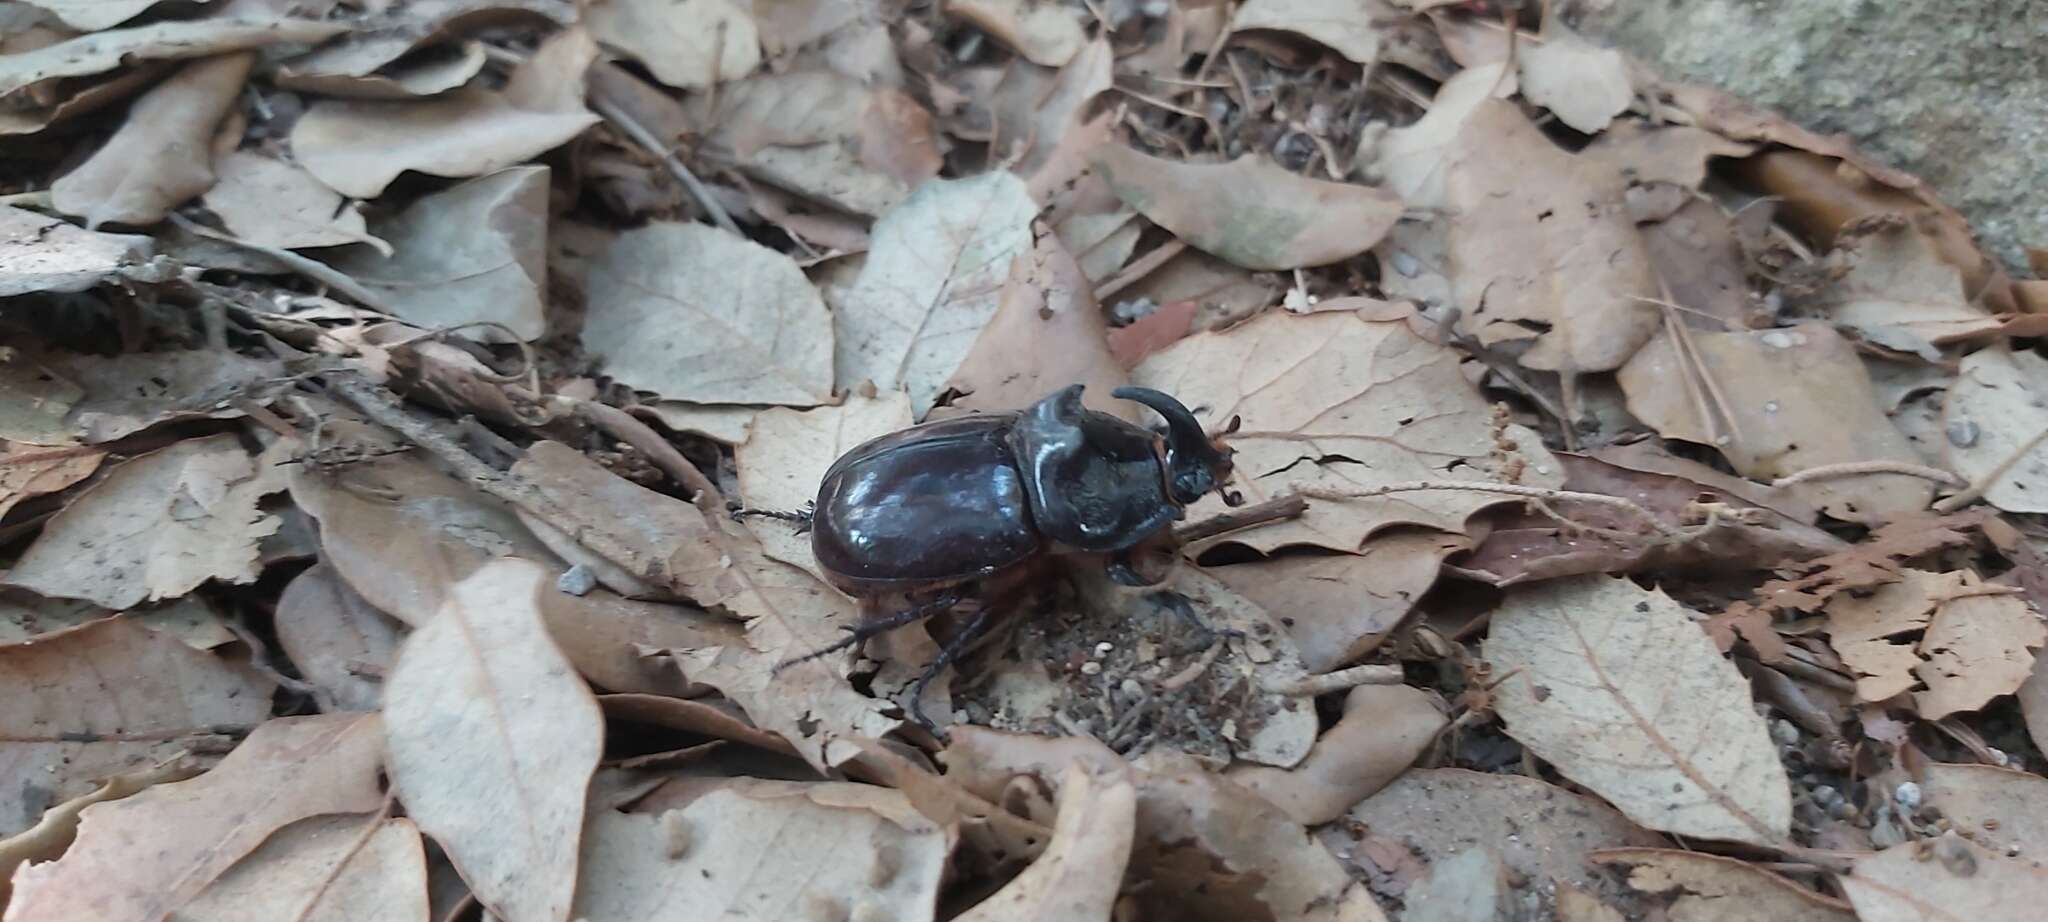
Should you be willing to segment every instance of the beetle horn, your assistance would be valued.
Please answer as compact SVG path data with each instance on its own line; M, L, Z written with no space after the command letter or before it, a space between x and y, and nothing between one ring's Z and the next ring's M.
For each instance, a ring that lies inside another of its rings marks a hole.
M1163 392L1145 387L1125 386L1111 392L1116 397L1145 405L1165 419L1168 425L1168 462L1175 499L1183 504L1191 503L1215 487L1217 479L1227 473L1230 463L1228 458L1210 439L1199 421L1180 401Z

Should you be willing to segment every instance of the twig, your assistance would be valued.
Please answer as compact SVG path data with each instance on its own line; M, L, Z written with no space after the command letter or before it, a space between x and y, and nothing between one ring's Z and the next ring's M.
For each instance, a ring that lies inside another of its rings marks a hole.
M1934 511L1946 514L1980 498L2015 465L2048 438L2048 428L2043 428L2010 455L1981 477L1977 478L1964 490L1933 505Z
M1159 681L1156 685L1162 690L1168 692L1177 691L1196 680L1220 655L1226 644L1220 641L1211 644L1194 663L1174 675Z
M1096 288L1097 301L1105 301L1127 287L1142 279L1187 248L1187 244L1177 238L1160 245L1126 266L1114 276Z
M1640 518L1665 537L1682 540L1687 536L1644 507L1626 498L1601 494L1475 481L1411 481L1388 484L1369 489L1347 490L1313 486L1297 488L1295 492L1306 497L1336 500L1367 498L1397 493L1432 491L1491 493L1548 500L1577 501L1623 509Z
M1289 494L1197 521L1175 530L1175 540L1184 545L1272 521L1296 518L1307 510L1306 498L1296 494Z
M1771 488L1782 488L1805 482L1874 474L1892 474L1916 477L1948 485L1963 486L1967 482L1950 472L1922 465L1891 461L1876 460L1829 464L1806 469L1772 481Z
M648 129L612 100L602 95L602 90L594 87L589 101L592 108L628 138L658 158L669 171L685 188L716 225L736 235L745 236L725 209L715 201L709 190L679 158Z
M166 215L172 223L193 234L261 254L280 263L298 274L341 293L367 307L394 317L400 315L394 306L350 276L325 264L290 251L262 245L205 227L175 212Z
M1310 676L1283 683L1261 681L1260 688L1267 692L1292 697L1311 697L1364 685L1396 685L1405 683L1404 669L1396 664L1363 664L1323 674Z
M604 431L639 451L661 470L693 493L692 501L708 515L714 514L718 491L710 479L669 442L632 414L614 407L590 401L578 401L576 411Z

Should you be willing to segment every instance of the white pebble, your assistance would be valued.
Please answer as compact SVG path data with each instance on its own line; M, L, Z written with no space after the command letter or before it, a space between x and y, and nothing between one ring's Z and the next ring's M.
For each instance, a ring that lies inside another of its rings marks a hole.
M1082 674L1090 676L1099 675L1102 671L1102 663L1094 661L1090 661L1083 664L1080 670Z
M1900 784L1895 792L1895 800L1900 806L1909 810L1918 807L1922 801L1922 789L1916 782L1908 781Z

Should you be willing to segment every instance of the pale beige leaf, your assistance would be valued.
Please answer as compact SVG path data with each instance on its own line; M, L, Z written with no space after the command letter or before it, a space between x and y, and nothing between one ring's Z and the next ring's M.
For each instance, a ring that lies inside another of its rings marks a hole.
M289 140L295 159L325 185L353 198L374 198L407 169L448 178L478 177L530 159L573 138L599 119L588 111L522 108L506 95L475 87L465 87L436 98L417 101L325 101L314 104L294 126Z
M1641 893L1662 895L1668 901L1665 909L1671 922L1747 922L1763 918L1779 922L1856 922L1855 914L1847 903L1802 887L1785 878L1742 861L1699 852L1644 848L1599 850L1591 856L1596 862L1628 869L1628 885Z
M1068 768L1059 788L1058 810L1051 842L1033 863L1004 887L956 918L954 922L1055 922L1112 917L1135 835L1136 791L1129 770L1122 765L1094 772L1078 761Z
M1943 836L1932 841L1901 844L1856 861L1852 873L1837 878L1860 922L2033 922L2048 903L2048 868L2023 857L2010 859L1955 836Z
M83 229L62 220L11 206L0 204L0 298L39 292L82 292L148 259L155 247L148 237L107 234Z
M106 456L106 452L82 447L46 447L0 440L0 518L21 501L61 491L91 476Z
M2033 773L1986 765L1937 763L1927 766L1921 779L1926 800L1960 831L1984 846L2035 858L2048 852L2048 779Z
M1409 769L1449 723L1437 696L1405 685L1389 686L1364 685L1353 688L1346 697L1343 716L1317 740L1304 761L1290 769L1240 763L1225 775L1308 827L1333 821Z
M1496 689L1498 708L1510 735L1569 778L1605 797L1641 825L1683 835L1761 844L1785 842L1791 819L1790 784L1763 719L1752 709L1748 685L1683 607L1659 590L1643 590L1624 578L1590 575L1511 590L1493 617L1483 654L1505 681Z
M728 405L699 404L682 401L656 400L641 406L636 412L644 412L672 431L703 437L728 445L737 445L749 439L755 417L763 411L760 407Z
M584 874L576 907L577 918L639 922L691 918L713 918L749 922L809 918L881 918L919 922L933 920L938 889L950 844L947 833L915 813L903 795L893 790L841 783L790 786L780 791L734 787L714 790L658 817L596 809L584 833Z
M2029 735L2039 747L2048 747L2048 656L2036 656L2032 674L2016 693Z
M293 19L253 20L222 18L163 22L138 27L100 31L22 53L0 57L0 94L9 94L24 87L53 78L90 75L114 69L129 61L207 57L283 43L313 43L350 30L346 23Z
M124 23L165 0L34 0L31 5L50 11L67 25L82 32L95 32ZM208 0L195 0L202 4Z
M1673 124L1655 125L1626 120L1610 126L1580 152L1584 156L1607 163L1636 184L1669 183L1690 189L1698 188L1707 176L1707 162L1713 158L1746 156L1755 150L1755 145L1732 140L1723 135L1694 126Z
M0 366L0 393L16 389L47 410L58 411L57 404L68 404L58 414L71 436L89 443L103 443L128 436L158 424L199 419L233 419L243 415L234 398L258 398L263 380L283 374L281 362L208 349L134 353L109 356L47 352L18 354L15 361ZM45 444L48 434L15 435L23 440Z
M1083 121L1093 109L1089 104L1112 86L1117 60L1108 38L1101 36L1083 46L1058 71L1016 62L1001 69L997 84L976 101L987 107L992 122L990 144L1019 175L1028 177L1034 199L1051 202L1055 189L1076 178L1083 184L1102 185L1097 177L1076 177L1087 168L1087 152L1107 138L1108 119L1099 116L1096 122ZM1063 200L1072 201L1083 196L1077 189L1060 193ZM1117 204L1103 186L1105 203ZM1104 130L1098 132L1090 128L1099 122Z
M1378 319L1368 312L1291 313L1272 310L1234 328L1188 337L1146 359L1132 374L1132 382L1173 393L1214 431L1240 416L1243 429L1225 440L1236 451L1233 487L1257 502L1307 487L1357 491L1407 480L1490 480L1488 456L1495 448L1489 404L1461 373L1459 353L1421 338L1403 319ZM1425 490L1357 500L1313 501L1303 517L1234 533L1227 540L1265 551L1293 544L1309 544L1357 553L1367 537L1387 527L1407 522L1458 534L1469 516L1506 498L1482 493ZM1561 485L1564 475L1533 432L1511 425L1505 430L1526 462L1521 483L1534 486ZM1221 500L1211 495L1188 509L1192 521L1227 510Z
M1445 247L1462 329L1487 345L1533 340L1517 361L1528 368L1571 374L1614 370L1628 360L1657 330L1660 316L1638 299L1659 295L1647 252L1624 203L1625 181L1606 164L1565 152L1552 143L1514 104L1483 98L1457 134L1445 177L1446 200L1453 213Z
M212 771L191 780L157 786L128 798L90 806L81 815L77 841L59 861L25 866L14 875L15 897L6 909L5 922L67 922L88 918L101 922L156 922L183 905L277 830L307 817L375 811L386 799L379 785L382 724L375 714L289 717L263 723Z
M110 609L127 609L144 601L182 596L209 579L246 583L260 576L258 547L262 538L276 531L281 520L258 509L260 498L273 488L232 433L185 441L121 464L49 521L36 542L7 575L5 581L50 596L91 600Z
M594 697L549 635L534 595L548 589L549 575L535 563L500 558L452 586L439 612L405 641L385 685L387 763L393 789L413 819L442 846L482 903L506 922L567 922L577 874L576 842L583 825L586 789L602 750L603 719Z
M600 43L619 49L644 65L661 82L677 89L700 89L746 76L761 64L761 47L757 27L745 7L728 0L604 0L584 10L583 23Z
M1073 8L1052 0L946 0L946 13L971 23L1031 63L1054 68L1064 66L1088 41Z
M720 229L703 224L660 222L620 235L591 268L583 346L604 358L604 373L636 389L655 392L665 398L703 403L759 403L812 406L830 399L832 388L833 321L817 291L789 256Z
M1588 891L1568 885L1559 885L1556 897L1556 911L1559 922L1627 922L1626 917Z
M570 5L546 0L413 0L404 4L374 5L358 23L362 30L282 63L272 81L283 88L334 96L390 99L437 94L460 86L480 71L485 56L481 42L456 40L492 29L567 27L574 19Z
M747 440L734 449L741 497L745 508L787 512L802 510L815 501L825 471L841 456L865 441L909 427L912 422L908 396L899 391L872 397L850 395L839 405L801 411L778 407L758 414ZM809 534L797 535L791 522L769 519L751 519L748 524L768 556L803 568L821 579L825 578L811 551Z
M156 784L184 780L203 770L198 760L187 754L177 756L162 763L115 775L97 788L49 808L32 827L0 840L0 907L4 907L12 893L12 879L17 868L25 863L53 861L61 857L76 839L80 814L84 808L97 803L129 797Z
M1504 864L1494 846L1483 845L1462 851L1432 864L1429 874L1403 894L1404 911L1401 922L1467 922L1471 920L1499 919L1507 908L1507 884Z
M1864 233L1845 233L1837 246L1855 255L1849 270L1821 298L1835 323L1857 332L1866 340L1903 352L1916 353L1931 361L1940 360L1939 345L1984 335L2001 327L2002 321L1967 295L1961 272L1938 253L1927 235L1908 224L1880 225Z
M946 391L963 395L929 415L933 418L973 411L992 412L1024 409L1065 386L1084 385L1083 403L1090 408L1132 421L1145 418L1137 405L1114 398L1111 391L1128 383L1128 374L1109 349L1103 314L1089 283L1057 237L1040 226L1030 254L1014 262L997 310L946 385Z
M930 180L876 222L870 249L855 281L833 297L835 379L842 390L871 380L879 390L907 389L918 414L928 409L997 307L1013 260L1029 251L1032 244L1031 221L1037 210L1021 179L999 170L962 180Z
M1450 202L1444 185L1451 159L1457 152L1456 139L1473 113L1489 98L1512 98L1518 85L1503 64L1491 64L1460 70L1440 85L1428 111L1416 123L1390 131L1377 149L1377 170L1385 179L1388 188L1414 207L1445 208Z
M1156 158L1114 143L1097 150L1092 160L1121 200L1191 245L1246 269L1279 270L1318 266L1346 259L1371 249L1401 217L1404 204L1392 193L1373 187L1303 178L1252 154L1224 163L1185 163Z
M429 909L425 852L419 832L411 820L331 816L306 819L285 827L227 871L189 903L169 916L167 922L268 922L289 919L295 922L427 922Z
M283 249L332 246L372 241L360 210L298 166L260 153L236 150L214 164L218 180L201 198L208 209L219 217L228 231L246 242Z
M937 175L943 161L928 111L906 94L894 88L862 85L828 69L808 69L779 74L762 73L719 91L715 109L698 116L711 126L700 149L704 156L733 163L762 182L855 214L877 216L905 199L918 184Z
M1784 329L1726 332L1690 331L1685 360L1670 335L1660 335L1622 368L1618 377L1627 398L1628 411L1665 436L1716 447L1738 473L1764 482L1829 464L1872 461L1921 462L1916 450L1884 414L1854 347L1826 324L1810 323ZM1793 495L1835 517L1850 521L1871 521L1925 509L1934 491L1928 480L1900 475L1870 474L1796 484Z
M1561 122L1583 133L1594 134L1606 129L1613 118L1626 110L1635 98L1626 63L1620 51L1596 46L1561 26L1553 19L1545 23L1543 41L1523 44L1515 50L1522 94L1529 100L1552 111Z
M1413 531L1384 534L1369 538L1355 555L1286 555L1255 562L1209 568L1208 573L1278 617L1302 655L1305 666L1312 672L1328 672L1355 660L1373 648L1406 617L1413 606L1436 581L1442 560L1469 545L1469 538L1440 532Z
M1972 483L1986 483L1985 501L2010 513L2048 513L2048 424L2048 360L2031 351L2014 351L2002 344L1975 351L1961 360L1960 372L1949 390L1944 410L1944 429L1951 435L1941 443L1949 467Z
M1940 574L1908 568L1899 571L1899 578L1866 594L1838 593L1825 604L1830 644L1856 674L1856 697L1863 702L1881 702L1912 689L1917 683L1912 670L1922 662L1913 637L1926 629L1942 596L1953 593L1960 584L1959 574Z
M107 223L146 225L160 221L172 209L210 189L215 180L212 145L217 126L235 104L255 59L254 52L241 52L194 62L145 93L130 109L120 129L85 162L56 181L51 188L53 206L60 212L84 217L89 229Z
M329 565L322 563L307 569L286 586L277 602L274 623L280 646L304 678L315 686L327 711L371 711L380 707L382 682L401 639L397 622L377 610L339 578Z
M435 96L468 84L481 73L489 57L482 42L470 41L452 45L442 45L405 56L405 60L378 72L365 74L309 72L274 72L272 82L278 86L326 96L362 99L388 100ZM388 51L395 43L388 43L383 47Z
M2048 625L2044 625L2042 615L2020 595L1998 592L1987 593L1971 571L1962 571L1964 578L1953 597L1942 600L1918 648L1925 661L1914 668L1927 690L1915 693L1916 706L1923 719L1934 720L1959 712L1978 710L1999 696L2014 693L2032 672L2036 649L2048 642Z
M547 330L543 295L547 288L546 235L549 206L549 167L530 165L501 170L418 199L397 215L377 223L375 230L394 251L389 257L366 245L336 254L331 264L379 294L398 316L422 328L440 329L484 322L502 324L506 330L471 326L462 332L466 338L501 342L508 333L522 340L539 339Z
M49 803L85 794L104 778L165 757L207 734L252 728L269 716L272 683L125 618L110 618L39 637L32 643L0 645L0 744L0 776L24 780L0 789L0 834L11 834L29 826Z
M1345 58L1362 66L1371 67L1378 59L1382 37L1373 16L1387 10L1380 4L1358 0L1249 0L1237 8L1230 27L1233 32L1260 29L1280 30L1302 35L1335 50Z

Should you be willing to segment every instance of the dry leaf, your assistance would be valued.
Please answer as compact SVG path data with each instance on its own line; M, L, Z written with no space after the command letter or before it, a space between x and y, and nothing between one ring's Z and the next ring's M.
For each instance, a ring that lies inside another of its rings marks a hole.
M1755 151L1755 145L1735 141L1717 133L1693 126L1626 121L1609 126L1581 151L1582 156L1607 163L1625 178L1636 184L1667 183L1687 189L1696 189L1705 181L1709 159L1746 156Z
M370 7L370 15L359 21L360 32L284 62L272 79L279 87L330 96L383 99L433 95L459 87L480 71L485 56L481 42L456 42L458 38L494 29L565 27L573 21L573 12L550 0L414 0L395 7Z
M583 866L575 917L599 920L710 918L766 922L810 917L931 920L950 844L948 833L913 811L901 792L847 783L793 785L781 791L752 790L736 785L711 791L660 817L595 809L583 834Z
M1773 873L1736 859L1696 852L1665 849L1606 849L1592 853L1593 862L1628 868L1628 884L1638 892L1663 895L1671 901L1664 908L1671 922L1747 922L1767 918L1776 922L1856 922L1856 917L1848 903L1809 890Z
M1640 227L1644 242L1672 303L1679 306L1678 319L1690 328L1714 331L1744 329L1751 326L1750 317L1763 311L1750 289L1748 260L1734 222L1711 198L1693 197L1665 218Z
M584 821L585 792L602 748L602 716L595 700L549 635L534 596L548 589L546 572L531 562L501 558L451 586L440 611L405 640L386 683L385 736L392 787L409 815L443 847L481 902L506 922L567 922L577 875L576 843Z
M1646 249L1623 203L1626 183L1608 165L1561 151L1511 103L1486 98L1477 105L1458 134L1445 177L1446 199L1454 214L1445 246L1462 329L1486 345L1533 339L1518 361L1526 367L1569 374L1617 369L1656 332L1660 316L1639 299L1658 296Z
M0 205L0 299L38 292L82 292L147 260L155 248L149 237L107 234L83 229L62 220L7 205Z
M360 210L297 165L252 151L236 151L214 163L217 180L202 198L207 208L219 217L228 231L246 242L282 249L333 246L352 243L382 244L369 235Z
M336 254L329 262L380 296L398 316L422 328L449 329L488 321L505 328L468 327L466 338L501 342L507 334L529 342L547 333L543 292L547 289L546 240L550 170L547 166L527 165L499 171L420 198L396 216L378 222L376 230L394 252L387 255L365 245Z
M195 61L144 94L130 110L121 128L83 164L58 179L51 188L53 206L61 212L84 217L90 229L106 223L146 225L161 221L170 210L207 191L215 182L213 142L217 127L236 102L256 57L252 51Z
M1296 33L1333 49L1350 61L1369 68L1378 60L1381 43L1380 29L1373 16L1386 10L1382 4L1355 0L1250 0L1237 8L1230 27L1233 32L1260 29L1270 29Z
M1363 312L1269 312L1228 330L1191 336L1149 358L1133 371L1132 382L1173 393L1216 431L1234 416L1242 418L1243 429L1226 440L1236 453L1234 486L1257 502L1305 487L1358 491L1402 481L1490 479L1488 456L1497 449L1488 404L1459 371L1459 354L1416 335L1404 319L1380 319ZM1266 552L1288 545L1309 544L1356 553L1371 534L1395 524L1416 524L1460 534L1469 515L1503 501L1499 495L1448 491L1419 491L1365 499L1313 502L1303 517L1234 533L1223 539ZM1510 425L1503 432L1527 462L1521 483L1554 487L1564 476L1535 433ZM1221 500L1210 496L1188 510L1191 521L1226 511Z
M1868 461L1920 462L1913 447L1884 414L1854 348L1826 325L1810 323L1784 329L1715 333L1694 330L1685 337L1687 353L1681 353L1668 333L1645 347L1618 375L1632 413L1667 437L1715 446L1739 474L1767 481L1823 465ZM1903 475L1873 474L1799 483L1793 494L1839 519L1867 522L1925 509L1934 489L1928 481Z
M1625 61L1620 51L1593 45L1561 25L1554 17L1546 17L1541 41L1518 46L1516 53L1521 92L1531 102L1551 110L1566 125L1587 135L1601 132L1633 102L1634 94Z
M0 724L0 762L6 763L5 776L21 780L0 789L0 835L26 829L50 803L87 793L101 779L168 756L206 734L251 728L269 716L272 683L125 618L111 618L36 638L35 643L0 645Z
M1063 66L1087 43L1087 37L1071 8L1051 0L947 0L944 6L946 13L968 21L1033 64L1055 68Z
M2030 350L2016 351L2002 344L1977 351L1961 359L1960 371L1945 401L1943 450L1950 468L1974 484L1984 484L1984 500L2004 511L2022 513L2048 512L2048 415L2048 360Z
M870 251L850 288L828 292L833 308L835 379L842 390L871 380L879 390L907 389L919 415L930 407L996 309L1013 260L1031 250L1031 221L1038 208L1017 176L999 171L965 179L929 181L875 223Z
M636 389L653 391L667 398L704 403L770 403L809 407L828 400L832 393L833 320L816 290L789 256L717 228L699 224L658 223L619 235L591 270L583 344L587 350L605 356L605 373Z
M696 118L711 127L698 150L704 156L736 165L749 175L775 187L860 215L879 215L903 200L921 183L937 175L943 163L928 111L899 89L861 85L829 70L817 69L778 74L761 74L721 90Z
M947 392L961 395L930 414L930 419L967 412L1022 410L1059 389L1076 384L1085 386L1084 403L1091 408L1130 420L1139 418L1135 405L1113 398L1111 392L1128 382L1127 373L1110 352L1102 312L1078 266L1057 237L1038 225L1031 253L1015 261L996 310L946 385Z
M106 456L105 452L85 447L46 447L0 440L0 519L22 501L61 491L91 476Z
M1300 651L1307 670L1319 673L1336 669L1365 655L1405 618L1415 603L1436 582L1441 561L1467 546L1470 539L1440 532L1406 531L1370 537L1356 554L1278 556L1263 561L1210 568L1208 572L1277 617Z
M2040 856L2048 846L2048 779L2032 773L1986 765L1937 763L1927 766L1921 779L1927 803L1935 808L1963 834L1984 846L2023 856Z
M2021 858L2004 857L1954 835L1897 845L1856 861L1852 873L1837 878L1860 922L2031 922L2048 901L2048 868Z
M1078 761L1067 769L1059 788L1058 812L1052 838L1045 851L1006 886L956 918L954 922L1051 922L1112 917L1135 835L1136 791L1129 770L1121 765L1095 771Z
M1197 248L1247 269L1280 270L1324 265L1357 256L1375 245L1403 214L1402 201L1390 193L1373 187L1301 178L1251 154L1226 163L1178 163L1146 155L1114 143L1098 149L1091 160L1123 202Z
M281 375L284 367L276 360L247 358L236 353L202 349L100 356L83 354L33 353L17 356L11 370L0 365L0 377L12 370L34 376L14 386L41 395L40 402L56 397L71 403L63 418L68 430L87 443L110 442L161 424L202 419L233 419L243 415L236 398L256 399L264 380Z
M990 150L1001 152L1012 171L1029 178L1033 198L1050 203L1056 198L1067 199L1078 197L1078 192L1055 193L1058 188L1074 181L1089 182L1077 174L1086 168L1087 151L1107 140L1110 119L1084 122L1094 100L1112 87L1117 60L1107 37L1100 37L1082 46L1058 71L1013 62L997 71L997 84L983 95L991 119ZM1113 203L1104 186L1104 198Z
M1866 230L1852 226L1836 243L1856 256L1846 274L1821 299L1835 322L1861 334L1866 340L1903 352L1915 353L1933 362L1942 356L1936 346L1996 331L2003 322L1966 295L1961 273L1936 252L1931 242L1914 228L1894 219L1876 222Z
M318 564L304 571L285 587L277 603L274 623L280 646L304 678L314 685L325 711L376 711L381 704L382 682L401 639L396 622L377 610L339 578L327 564Z
M81 32L97 32L130 20L164 0L35 0L33 6L49 11L69 26ZM202 3L208 0L197 0Z
M144 601L182 596L211 578L247 584L261 575L258 549L261 539L277 530L281 520L258 509L261 497L283 486L261 471L231 433L186 441L121 464L47 523L38 540L7 575L5 581L50 596L91 600L110 609L127 609Z
M23 53L0 56L0 94L8 94L48 79L96 74L112 70L130 61L207 57L283 43L313 43L350 30L348 24L297 19L249 20L223 18L160 22L144 26L95 32Z
M1592 888L1605 879L1585 861L1589 851L1606 846L1655 846L1664 844L1662 838L1638 828L1606 804L1529 777L1454 769L1411 770L1349 811L1348 817L1368 828L1387 832L1418 848L1426 860L1438 863L1460 852L1479 847L1498 848L1507 867L1533 881ZM1317 830L1320 840L1343 860L1356 865L1372 860L1340 823Z
M841 456L866 441L909 427L912 423L908 397L900 391L873 397L848 395L839 406L821 407L801 412L781 407L759 413L746 440L734 450L741 499L745 508L789 512L803 509L816 500L825 471ZM751 519L748 524L769 557L804 568L823 581L825 576L812 553L809 534L797 535L791 523L770 519Z
M1926 629L1941 598L1960 587L1960 574L1939 574L1917 569L1904 569L1897 580L1880 586L1868 594L1838 593L1823 608L1828 620L1829 643L1856 674L1856 697L1863 702L1881 702L1908 691L1918 683L1912 670L1922 662L1913 637Z
M749 75L761 62L761 44L757 28L746 8L728 0L605 0L582 11L584 25L599 42L619 49L645 66L659 81L678 90L702 89Z
M1507 908L1508 884L1502 860L1491 845L1466 850L1434 863L1429 873L1403 895L1404 906L1403 922L1466 922L1470 920L1499 919Z
M191 780L157 786L128 798L90 806L81 815L77 841L59 861L25 866L14 875L15 895L5 914L6 922L32 922L91 919L101 922L156 922L183 905L277 830L305 818L331 814L373 812L386 800L378 782L382 735L377 715L321 715L282 718L264 723L209 773Z
M695 404L683 401L658 400L640 406L634 411L652 418L671 431L698 436L731 446L745 442L749 437L755 417L764 410L757 407Z
M1343 717L1320 737L1303 762L1288 770L1258 765L1235 765L1225 776L1268 801L1305 826L1315 826L1334 820L1406 771L1436 739L1449 722L1434 694L1404 685L1386 686L1361 685L1350 690L1345 700Z
M419 831L408 818L315 817L284 827L170 917L166 922L269 922L286 918L299 922L350 922L357 919L387 922L425 922L429 918L426 857Z
M2048 746L2048 657L2036 656L2032 674L2016 693L2029 735L2039 747Z
M1672 833L1766 845L1786 841L1791 817L1789 781L1764 722L1751 707L1748 685L1680 605L1660 591L1646 591L1621 578L1591 575L1511 591L1493 618L1483 654L1503 680L1495 694L1509 734L1571 779L1599 793L1640 824Z
M1496 64L1466 68L1442 82L1427 113L1414 124L1388 132L1376 151L1376 171L1384 177L1388 188L1414 207L1443 208L1450 204L1444 184L1452 158L1459 152L1458 137L1475 111L1486 99L1512 97L1518 87L1504 65Z
M191 777L201 770L196 759L181 755L160 764L115 775L94 790L51 807L32 827L0 840L0 907L4 907L12 893L11 880L17 868L24 863L56 861L75 842L80 814L84 808L94 804L132 796L156 784L178 781Z
M2032 672L2035 649L2048 642L2048 626L2024 597L2006 592L1986 591L1973 572L1965 570L1954 593L1941 601L1919 647L1925 662L1914 668L1927 690L1914 693L1920 717L1933 721L1958 712L1981 709L1994 698L2015 692Z

